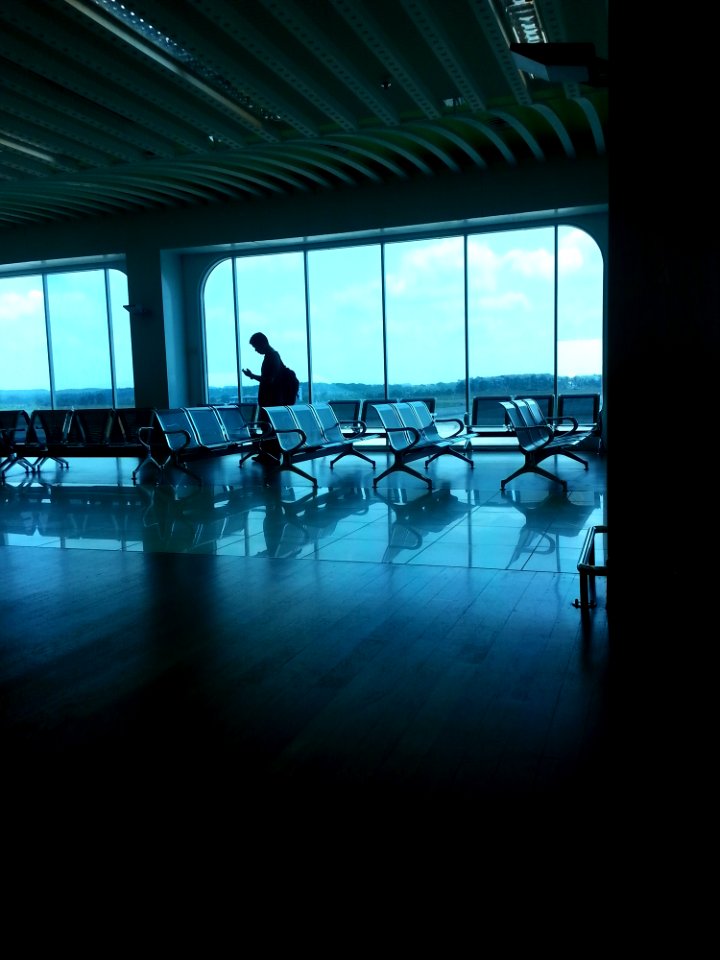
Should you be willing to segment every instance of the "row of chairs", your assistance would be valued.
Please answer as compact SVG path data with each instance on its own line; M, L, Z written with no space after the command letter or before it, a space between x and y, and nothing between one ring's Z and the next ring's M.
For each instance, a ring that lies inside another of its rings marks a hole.
M46 461L53 460L62 468L68 468L67 456L137 456L141 461L133 476L148 462L162 468L170 463L184 468L186 460L212 452L241 452L241 464L256 451L264 428L258 421L258 409L254 402L172 409L160 411L153 408L103 408L35 410L30 415L24 410L0 410L0 480L14 465L36 473ZM436 411L435 397L394 400L384 398L328 401L339 421L364 423L364 437L386 436L385 426L377 412L377 404L422 401L432 415ZM512 399L505 396L473 397L471 414L465 430L469 436L512 436L513 432L504 403ZM566 394L559 397L557 418L574 417L575 421L597 431L600 419L600 394ZM547 394L533 397L545 417L553 419L554 397Z
M35 410L30 414L23 410L0 410L0 475L2 479L13 466L20 466L27 472L37 473L48 460L55 461L61 469L69 467L68 457L82 456L87 457L136 457L141 461L133 473L133 480L143 466L150 462L162 470L169 463L183 467L185 460L212 452L241 452L243 460L257 451L261 426L254 423L255 404L225 405L159 410L155 408L104 408Z
M380 398L373 398L342 400L331 400L327 401L340 421L349 422L362 422L365 426L365 437L372 438L385 435L384 427L375 407L379 403L383 404L400 402L423 401L427 406L429 411L434 414L436 407L436 397L409 397L396 399Z
M546 418L572 418L584 428L598 429L600 424L601 408L599 393L568 393L558 395L556 407L554 394L533 394L523 395L523 399L530 398L535 401ZM515 398L510 395L473 396L467 426L467 432L478 437L494 437L508 434L511 425L503 403L512 402Z
M0 462L0 473L3 477L12 466L20 465L28 472L37 472L48 460L54 460L62 469L69 466L65 455L90 456L110 455L114 456L133 455L142 456L144 450L139 437L139 429L152 423L154 408L88 408L84 409L38 409L29 414L24 409L0 410L0 452L3 458Z
M144 459L132 473L133 481L145 465L151 463L161 471L168 465L190 472L187 462L203 458L209 455L239 454L241 467L248 458L260 452L262 439L270 432L270 423L256 419L256 404L224 404L155 410L151 426L142 428L139 432L139 438L146 451Z
M566 393L558 395L557 400L553 394L526 394L537 402L546 418L574 418L582 427L600 429L601 397L598 392L590 393ZM510 433L510 423L502 403L514 399L513 395L472 396L470 412L466 419L467 433L479 437L491 437L504 436ZM347 421L363 421L369 436L384 435L383 425L374 406L379 403L410 402L419 400L425 403L432 414L436 413L436 397L403 397L396 400L389 398L378 398L347 400L329 400L339 419Z
M588 462L573 451L579 445L590 435L591 429L580 430L578 421L572 417L546 417L539 403L532 397L501 401L501 406L504 410L524 457L524 464L500 482L503 492L508 483L522 474L533 473L561 484L566 493L568 482L539 465L548 458L555 455L563 455L579 463L588 469Z

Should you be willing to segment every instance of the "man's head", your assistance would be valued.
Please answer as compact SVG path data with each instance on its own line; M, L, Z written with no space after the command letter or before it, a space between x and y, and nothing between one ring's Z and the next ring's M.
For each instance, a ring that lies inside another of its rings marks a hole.
M262 354L266 353L269 346L269 342L265 334L257 332L250 337L249 343L258 353Z

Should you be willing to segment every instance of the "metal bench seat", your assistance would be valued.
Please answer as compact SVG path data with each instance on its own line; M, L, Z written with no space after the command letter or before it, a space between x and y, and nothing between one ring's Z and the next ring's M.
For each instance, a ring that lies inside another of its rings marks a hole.
M509 482L524 473L534 473L561 484L564 490L567 490L567 481L541 467L540 463L549 457L558 454L563 454L580 463L588 470L588 462L577 455L572 448L582 441L586 436L585 432L573 431L557 434L551 423L543 418L539 421L537 415L524 400L500 402L506 411L524 457L524 464L501 482L502 491Z
M296 463L322 457L335 455L330 464L331 469L343 457L353 455L375 466L376 462L354 447L355 442L363 438L365 434L363 425L339 420L329 402L319 402L314 404L301 403L290 406L273 406L262 408L262 415L266 416L272 431L272 436L279 444L279 468L299 474L317 486L316 478L298 467ZM348 435L343 434L343 429L351 431Z
M152 425L139 431L140 438L146 450L146 456L133 473L133 480L144 466L151 464L162 471L170 465L191 474L188 461L198 460L213 454L218 455L228 454L243 450L244 458L259 449L259 437L248 429L242 430L238 420L234 420L227 409L221 416L220 408L212 405L161 409L155 409Z
M425 469L441 455L448 454L464 461L473 468L474 464L470 455L455 448L457 442L456 438L463 433L465 426L462 420L454 418L435 419L424 401L409 401L405 402L378 403L374 405L388 438L388 444L393 457L391 465L372 481L374 486L385 477L394 472L402 471L420 479L432 489L432 480L408 466L408 462L425 457ZM438 424L451 424L456 427L450 435L442 435L438 429Z

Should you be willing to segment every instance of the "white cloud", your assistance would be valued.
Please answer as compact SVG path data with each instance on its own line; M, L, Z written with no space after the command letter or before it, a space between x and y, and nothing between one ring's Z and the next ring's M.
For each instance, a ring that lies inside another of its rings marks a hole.
M479 303L482 310L507 311L519 307L527 311L532 310L532 304L529 298L525 294L515 291L493 296L480 296Z

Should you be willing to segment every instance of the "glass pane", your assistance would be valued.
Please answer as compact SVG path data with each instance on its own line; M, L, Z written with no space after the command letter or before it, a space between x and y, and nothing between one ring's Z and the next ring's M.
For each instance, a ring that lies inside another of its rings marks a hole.
M554 227L471 236L468 240L468 324L470 396L554 394L554 258Z
M128 287L126 273L116 269L109 269L108 278L115 371L116 393L115 407L133 407L135 403L130 316L123 306L128 303Z
M601 393L602 375L603 266L602 254L594 239L582 230L565 226L559 228L558 235L558 393Z
M436 414L440 417L463 417L466 409L465 386L465 330L463 237L386 244L385 251L388 394L391 398L436 397Z
M384 374L380 245L365 246L309 252L308 260L313 396L313 401L384 397Z
M203 294L208 392L208 403L234 403L238 401L239 393L235 312L233 298L232 275L232 259L227 259L213 268L206 280Z
M55 408L74 407L112 406L113 401L110 368L110 358L104 270L52 274L47 277L49 315L55 389Z
M40 276L0 278L0 407L4 409L24 409L28 411L50 407L50 384L42 281Z
M302 253L287 253L236 259L240 368L247 368L257 375L260 371L262 358L248 343L254 332L263 332L274 349L278 350L284 363L295 371L300 381L299 400L307 399L308 368L307 363L308 352L305 299L304 258ZM251 401L257 398L257 383L242 376L242 401Z

